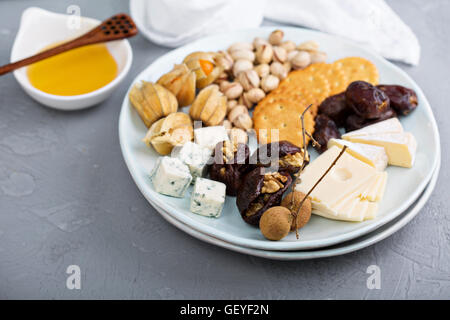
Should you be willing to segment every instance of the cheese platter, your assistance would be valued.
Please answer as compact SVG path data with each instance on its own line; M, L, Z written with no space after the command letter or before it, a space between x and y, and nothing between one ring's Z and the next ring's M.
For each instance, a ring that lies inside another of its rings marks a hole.
M286 27L278 29L272 27L255 29L208 37L170 52L147 67L133 82L123 102L119 123L120 144L125 161L139 189L149 201L192 229L235 245L263 250L301 250L325 247L353 239L373 231L397 217L417 199L429 181L439 161L439 135L431 108L422 91L406 73L371 51L345 40L315 31ZM277 161L264 162L260 151L264 149ZM367 97L373 98L373 103L367 104Z

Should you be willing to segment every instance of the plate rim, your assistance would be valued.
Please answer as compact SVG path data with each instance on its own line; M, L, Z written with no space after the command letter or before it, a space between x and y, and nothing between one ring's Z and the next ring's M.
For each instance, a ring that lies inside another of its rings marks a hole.
M361 237L342 243L330 248L318 248L318 250L300 251L281 251L263 250L236 245L203 233L197 230L193 229L162 209L152 205L159 214L168 222L180 230L201 241L235 252L248 255L272 260L289 261L307 260L337 256L346 254L360 250L375 244L387 238L405 226L420 212L431 196L436 186L441 166L441 161L439 161L437 166L433 172L432 178L421 195L416 201L407 213L403 212L400 216L396 217L397 221L392 221L386 224L392 223L392 225L379 233L378 229Z
M186 50L186 47L195 47L198 42L208 42L215 38L220 36L220 34L213 35L199 39L189 44L170 51L156 59L142 70L132 81L123 101L119 118L119 141L123 157L132 177L140 191L149 202L151 198L155 204L165 210L169 211L173 210L175 215L184 223L199 231L231 243L257 249L289 251L294 250L304 250L330 246L350 240L371 232L396 218L412 204L421 194L430 180L440 158L440 138L436 120L428 100L420 87L407 73L378 54L352 41L318 31L295 27L278 26L287 30L306 32L308 34L319 34L332 39L336 39L351 47L355 47L370 56L376 57L377 61L404 77L413 84L417 92L423 99L423 106L421 106L429 116L434 134L435 143L439 152L439 156L436 156L432 165L432 169L421 182L415 192L395 210L399 212L395 216L387 215L375 223L363 227L344 234L331 237L324 240L311 240L300 242L291 241L289 242L273 242L265 240L245 238L228 233L206 224L201 223L188 215L178 213L177 211L158 199L151 196L145 189L145 185L142 177L136 174L137 170L133 168L131 157L133 153L127 148L124 130L127 108L129 108L128 93L133 84L143 78L149 68L158 63L163 59L167 59L181 51ZM268 26L237 31L232 33L243 32L258 32L271 30L278 27L276 26Z

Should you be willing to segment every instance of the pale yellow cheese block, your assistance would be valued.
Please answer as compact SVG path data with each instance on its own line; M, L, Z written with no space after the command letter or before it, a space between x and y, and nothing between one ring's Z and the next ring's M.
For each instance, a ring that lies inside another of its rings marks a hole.
M381 201L382 198L384 193L385 188L387 181L387 172L380 172L375 179L371 181L373 183L367 188L359 195L361 199L370 201L375 202Z
M375 198L378 193L379 181L382 177L384 173L378 171L373 167L359 160L346 152L341 157L330 171L311 193L313 213L330 219L348 221L362 221L375 217L378 207L369 201L362 198L363 195L368 194ZM307 166L300 176L300 183L296 186L296 190L307 193L334 161L341 151L340 147L332 146L328 150Z
M346 152L341 157L330 171L311 193L311 199L317 202L324 202L329 208L341 199L357 190L362 185L378 173L376 169L350 155ZM300 183L296 185L296 190L307 193L323 174L330 166L340 153L341 149L335 146L333 146L318 157L306 167L300 176Z
M364 220L371 220L375 218L376 218L378 211L378 202L370 202L369 201L368 208L365 213L364 218Z
M378 182L377 186L367 195L367 199L371 201L378 202L382 200L386 187L388 176L387 172L382 172L382 177Z
M328 218L336 220L353 221L362 221L375 218L378 210L378 205L376 202L381 200L386 182L387 178L387 172L377 172L379 173L366 182L357 190L353 193L341 199L331 207L323 203L312 201L313 213Z
M312 204L312 213L326 218L335 220L348 221L359 222L375 218L378 210L378 205L376 202L372 202L356 198L346 202L340 207L336 209L331 209L327 207L320 203L313 201Z

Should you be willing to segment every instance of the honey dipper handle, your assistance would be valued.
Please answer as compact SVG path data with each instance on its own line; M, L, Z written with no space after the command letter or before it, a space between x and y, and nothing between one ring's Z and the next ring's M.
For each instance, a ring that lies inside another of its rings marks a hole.
M79 38L58 46L44 51L35 55L0 67L0 75L8 73L17 69L34 63L42 60L70 50L76 48L89 44L97 43L102 41L91 42L85 41L79 41L84 39Z

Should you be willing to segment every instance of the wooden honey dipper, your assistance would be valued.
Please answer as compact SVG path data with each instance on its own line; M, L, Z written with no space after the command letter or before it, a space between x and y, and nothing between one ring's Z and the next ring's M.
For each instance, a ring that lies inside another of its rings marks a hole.
M104 21L98 26L84 34L72 40L19 61L5 65L0 67L0 75L8 73L17 69L34 63L59 54L73 49L92 44L118 40L134 36L138 33L138 31L133 20L127 14L121 13L115 15Z

